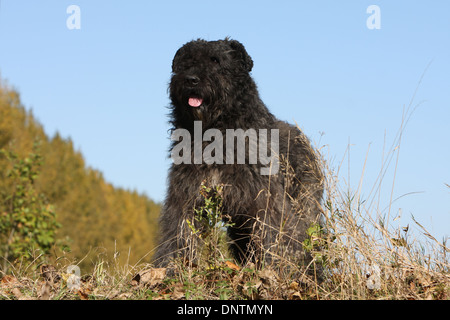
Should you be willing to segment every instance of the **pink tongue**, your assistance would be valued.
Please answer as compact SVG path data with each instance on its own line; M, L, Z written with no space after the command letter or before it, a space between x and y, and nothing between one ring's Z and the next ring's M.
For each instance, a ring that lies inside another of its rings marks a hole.
M199 98L189 98L188 102L191 107L197 107L201 106L201 105L203 101L203 99Z

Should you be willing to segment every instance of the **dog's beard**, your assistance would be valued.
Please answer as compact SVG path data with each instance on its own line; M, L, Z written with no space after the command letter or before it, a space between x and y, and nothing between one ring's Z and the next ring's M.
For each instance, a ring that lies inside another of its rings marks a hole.
M193 114L195 120L200 120L201 122L204 118L203 111L201 109L197 108L196 108L192 110L192 114Z
M222 114L224 105L224 89L220 84L220 79L206 79L196 87L192 88L185 85L183 75L173 77L170 86L170 90L172 105L179 110L178 116L182 116L188 114L192 116L193 120L198 120L204 122L205 128L209 126L213 126L219 115ZM183 121L182 119L178 119L179 121Z

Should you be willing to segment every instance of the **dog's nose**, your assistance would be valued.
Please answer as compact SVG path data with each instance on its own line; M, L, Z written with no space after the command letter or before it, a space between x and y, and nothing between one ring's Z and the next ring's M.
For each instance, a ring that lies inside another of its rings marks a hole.
M186 77L186 81L189 85L196 86L200 81L200 80L197 76L193 76L189 75L187 76Z

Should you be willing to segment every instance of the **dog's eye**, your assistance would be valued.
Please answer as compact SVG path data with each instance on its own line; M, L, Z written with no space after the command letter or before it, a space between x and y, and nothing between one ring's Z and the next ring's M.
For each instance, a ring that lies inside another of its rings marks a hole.
M212 62L219 64L220 64L220 62L218 58L216 57L212 57L210 58Z

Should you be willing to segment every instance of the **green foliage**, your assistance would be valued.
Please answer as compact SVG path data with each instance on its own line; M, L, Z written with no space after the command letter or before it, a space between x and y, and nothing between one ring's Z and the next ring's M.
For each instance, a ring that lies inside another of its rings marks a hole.
M333 242L335 237L327 233L325 229L322 225L318 223L314 223L306 230L307 238L303 242L303 246L306 251L310 253L314 258L314 262L320 265L325 266L329 262L326 253L328 250L328 243Z
M233 225L230 221L230 219L222 214L222 198L223 186L221 185L212 187L206 186L203 181L201 186L200 193L203 199L203 205L198 208L194 208L194 216L193 221L187 219L186 221L193 234L198 236L201 241L202 250L200 259L206 261L209 269L213 269L217 266L217 262L228 257L228 245L227 228Z
M308 251L312 251L315 249L320 248L323 243L323 233L324 235L323 227L319 224L312 224L307 230L306 232L308 236L309 237L305 239L303 243L304 248Z
M34 184L38 176L42 158L37 152L31 154L23 159L20 158L13 152L0 149L0 156L5 157L10 162L12 169L5 175L12 186L10 194L0 193L0 244L0 255L5 259L4 264L6 270L6 262L21 258L32 259L34 250L38 250L45 254L47 254L55 242L55 234L60 225L56 220L56 215L53 206L49 204L45 196L37 191ZM37 150L37 144L34 149Z
M201 233L203 237L209 237L213 233L220 227L226 227L223 220L222 215L222 197L221 197L223 186L217 186L213 188L209 187L202 183L200 192L204 200L204 204L199 208L194 208L195 216L194 214L194 219L196 223L196 227L190 220L187 220L189 226L194 233Z

